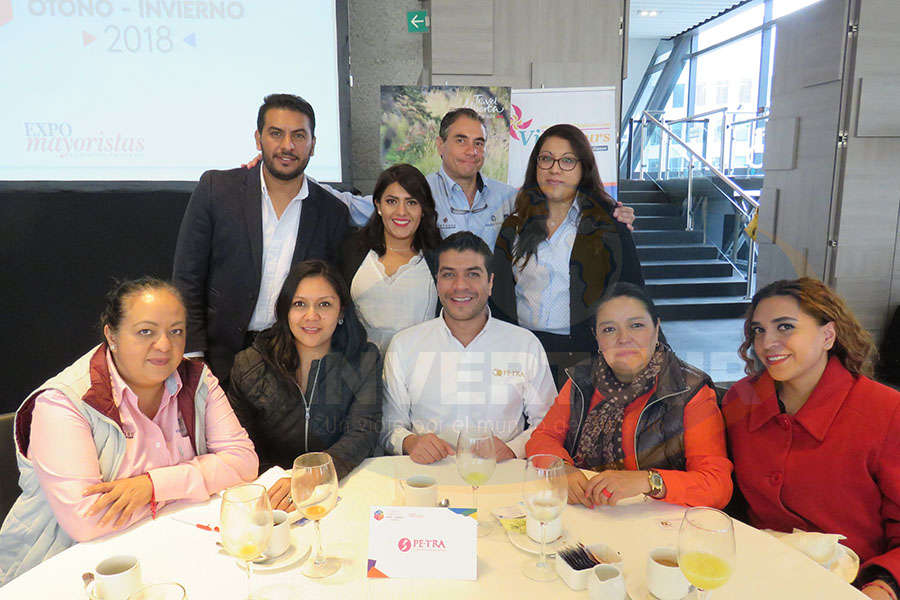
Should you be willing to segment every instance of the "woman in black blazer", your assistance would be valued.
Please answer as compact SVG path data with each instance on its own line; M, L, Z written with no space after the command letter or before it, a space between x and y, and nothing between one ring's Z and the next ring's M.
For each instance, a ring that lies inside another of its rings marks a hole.
M436 316L438 302L434 281L434 252L440 241L434 200L429 185L420 171L409 164L397 164L383 171L376 182L373 198L376 210L363 228L346 239L341 250L340 269L350 288L351 296L370 339L383 354L395 332Z

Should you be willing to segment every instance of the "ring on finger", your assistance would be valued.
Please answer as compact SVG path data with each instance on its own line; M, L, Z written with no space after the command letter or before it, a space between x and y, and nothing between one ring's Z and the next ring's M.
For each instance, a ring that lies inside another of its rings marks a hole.
M608 499L612 496L612 492L611 492L605 487L601 490L601 494L607 498Z

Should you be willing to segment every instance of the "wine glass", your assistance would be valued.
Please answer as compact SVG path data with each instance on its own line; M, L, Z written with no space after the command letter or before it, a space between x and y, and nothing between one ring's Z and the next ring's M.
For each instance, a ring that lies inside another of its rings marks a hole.
M472 486L473 494L473 507L476 511L477 531L478 537L482 537L491 533L494 528L490 521L482 520L479 516L477 498L478 487L486 483L492 475L496 466L496 452L493 440L493 433L489 430L469 430L461 431L458 436L456 451L456 461L458 472L465 482Z
M221 506L220 520L222 543L225 550L245 564L248 576L248 598L251 598L252 561L262 557L270 537L273 525L273 514L265 486L256 484L243 484L224 490Z
M686 510L679 532L678 549L679 566L686 579L698 589L698 599L703 600L709 599L709 591L720 587L728 581L734 569L735 557L735 541L733 523L730 517L720 510L707 507L694 507Z
M540 557L537 563L529 561L522 568L524 575L536 581L550 581L556 578L556 573L545 554L545 524L559 517L566 503L568 492L565 464L562 459L553 455L539 454L527 458L523 486L523 498L527 514L541 523L541 546Z
M306 576L312 578L324 578L336 572L340 566L340 560L334 557L326 557L323 550L320 526L320 520L330 513L338 499L338 480L332 459L328 454L321 452L314 452L304 454L296 458L293 465L291 484L292 500L298 511L315 524L315 532L314 555L304 563L301 572Z

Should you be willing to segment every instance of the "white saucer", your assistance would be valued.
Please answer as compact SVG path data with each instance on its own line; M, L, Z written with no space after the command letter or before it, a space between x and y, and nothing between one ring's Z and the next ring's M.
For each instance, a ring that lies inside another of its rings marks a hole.
M281 555L253 561L253 571L258 572L275 571L294 564L308 555L310 550L310 546L301 540L296 532L292 532L291 539L291 543L285 551ZM239 565L243 568L245 564L243 561L237 561Z
M529 553L538 554L540 553L541 544L533 540L526 534L508 530L506 532L509 539L512 544L519 549ZM568 532L564 529L559 537L555 540L551 542L549 541L545 543L545 550L548 556L552 556L561 548L570 543Z

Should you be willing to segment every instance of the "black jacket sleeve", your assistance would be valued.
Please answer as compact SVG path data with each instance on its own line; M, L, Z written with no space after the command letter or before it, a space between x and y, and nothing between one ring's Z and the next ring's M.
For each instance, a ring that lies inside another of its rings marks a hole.
M202 176L190 199L181 223L175 253L173 272L173 282L183 297L187 311L187 335L186 352L207 351L206 315L207 299L207 281L213 233L213 221L211 207L211 172L206 172Z
M515 240L515 227L507 220L501 228L496 241L491 264L493 276L493 284L490 301L490 305L492 316L514 324L518 325L515 290L515 281L512 269L513 258L512 253Z
M642 275L642 271L635 244L631 231L623 223L616 221L616 226L621 243L622 255L622 268L620 274L619 280L632 283L644 288L644 280Z

